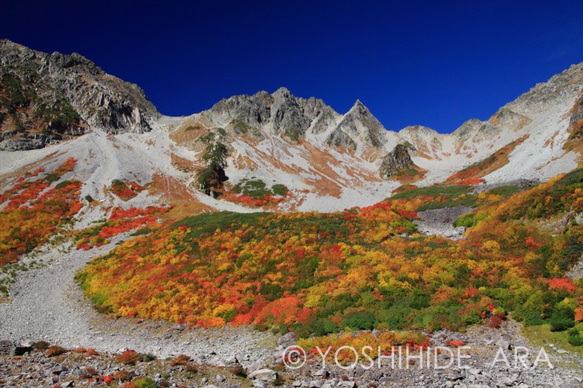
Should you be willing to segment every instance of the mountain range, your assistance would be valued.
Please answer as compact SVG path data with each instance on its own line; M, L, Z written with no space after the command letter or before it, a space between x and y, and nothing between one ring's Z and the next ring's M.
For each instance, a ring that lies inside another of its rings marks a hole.
M580 386L582 373L583 319L583 63L574 65L503 106L486 121L470 119L449 135L418 125L390 132L359 99L342 115L319 99L295 97L287 88L225 98L207 110L184 117L164 117L137 86L110 75L79 54L43 53L0 39L0 366L0 386L115 384L129 386L269 386L317 387L410 386ZM375 369L338 364L339 350L349 347L378 350ZM513 350L516 365L494 363ZM399 367L380 364L395 355L398 346ZM423 364L435 345L435 369ZM452 357L455 349L464 351L463 366ZM536 368L546 347L548 367ZM334 347L336 365L324 366ZM408 352L401 369L401 345ZM525 360L515 351L539 356Z
M337 112L320 99L296 97L284 86L272 93L261 91L253 95L238 95L217 102L211 109L185 117L168 117L161 115L139 87L103 72L99 67L79 54L42 53L3 39L0 43L0 150L2 184L7 185L19 172L40 166L53 167L70 156L82 161L82 168L75 172L75 178L83 181L82 194L107 205L142 205L163 202L181 204L193 212L220 210L252 211L260 207L280 211L330 211L373 204L391 195L392 191L405 184L423 186L443 183L500 184L521 179L543 181L581 165L581 129L583 125L583 64L574 65L502 107L487 120L469 119L451 134L440 134L428 127L413 125L396 132L387 130L358 99L344 115ZM133 182L145 189L133 198L124 200L106 190L114 181ZM209 171L199 179L209 164L209 148L223 146L220 171ZM214 180L205 194L203 178ZM277 201L249 201L266 197L276 197Z

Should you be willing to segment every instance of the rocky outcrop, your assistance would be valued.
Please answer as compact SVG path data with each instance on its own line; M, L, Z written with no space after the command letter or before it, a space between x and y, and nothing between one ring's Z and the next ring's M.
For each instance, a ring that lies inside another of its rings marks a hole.
M106 73L89 60L78 54L65 55L57 52L50 54L35 51L7 40L0 40L0 140L0 150L16 150L40 148L57 141L81 135L91 127L101 127L109 134L149 131L153 122L159 117L159 113L137 85L125 82Z
M235 120L239 120L252 127L260 127L266 124L271 119L271 106L273 105L274 99L272 95L265 91L261 91L251 96L247 95L238 95L222 100L217 103L209 110L205 112L208 119L218 127L225 127Z
M383 158L379 172L381 176L385 179L387 179L398 173L410 168L414 166L414 164L409 153L406 145L402 144L398 144L392 151Z

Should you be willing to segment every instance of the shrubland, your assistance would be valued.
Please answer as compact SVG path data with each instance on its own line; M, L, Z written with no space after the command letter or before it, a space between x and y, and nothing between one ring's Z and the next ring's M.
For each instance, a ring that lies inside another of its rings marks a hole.
M577 170L523 192L508 187L474 195L466 186L445 186L408 190L373 206L332 213L257 213L249 214L223 213L205 214L150 228L150 233L125 242L108 254L92 261L76 278L97 308L114 315L168 320L203 327L253 324L259 328L273 328L282 332L293 330L302 337L352 330L367 330L376 327L432 331L442 328L460 330L482 321L495 328L509 315L527 326L549 324L554 331L568 330L573 343L580 343L583 317L583 286L581 281L567 277L566 272L583 254L583 236L580 216L583 209L583 170ZM464 238L458 241L418 233L414 222L420 209L471 204L476 209L456 221L467 228Z

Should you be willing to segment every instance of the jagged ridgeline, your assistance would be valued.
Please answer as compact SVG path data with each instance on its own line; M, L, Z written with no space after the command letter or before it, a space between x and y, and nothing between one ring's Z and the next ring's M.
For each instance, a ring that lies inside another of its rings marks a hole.
M233 126L237 133L246 133L250 131L257 135L260 128L274 135L281 135L290 141L295 142L302 140L307 134L323 136L325 145L340 147L356 150L360 142L380 149L386 142L386 130L382 125L358 99L351 109L344 116L339 114L321 100L313 97L307 99L293 96L288 89L282 87L272 94L262 91L253 95L241 95L222 100L213 106L206 114L213 123L221 127Z
M156 109L137 85L125 82L106 73L89 60L78 54L64 55L57 52L50 54L35 51L6 40L0 40L0 150L19 150L41 148L53 142L66 139L84 134L90 127L100 127L112 134L130 131L141 132L150 130L152 122L160 116Z

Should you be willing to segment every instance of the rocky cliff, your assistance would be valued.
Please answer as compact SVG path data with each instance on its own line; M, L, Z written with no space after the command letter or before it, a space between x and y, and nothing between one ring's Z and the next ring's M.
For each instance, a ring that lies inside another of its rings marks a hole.
M159 113L137 85L125 82L111 75L107 74L92 62L78 54L64 55L57 52L50 54L35 51L7 40L0 40L0 150L18 150L40 148L57 141L81 135L92 127L100 127L110 134L132 131L137 132L149 131L153 122L159 117Z
M394 149L383 158L381 166L379 170L381 177L387 179L398 173L402 172L414 166L414 164L409 154L407 146L403 144L398 144Z

